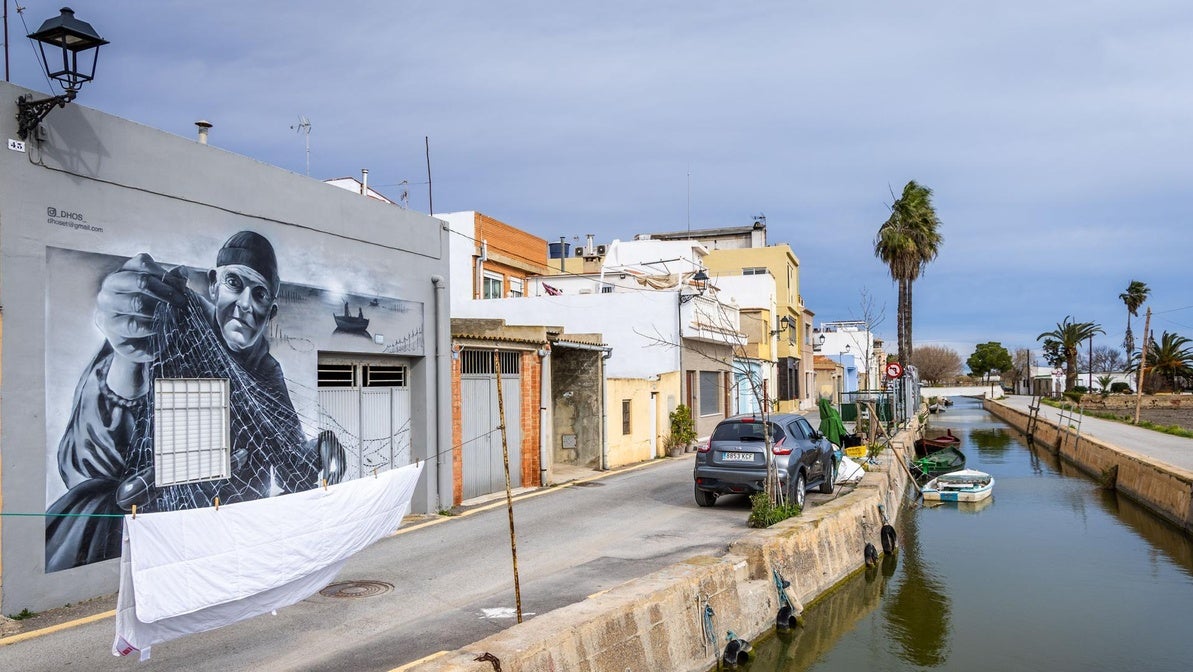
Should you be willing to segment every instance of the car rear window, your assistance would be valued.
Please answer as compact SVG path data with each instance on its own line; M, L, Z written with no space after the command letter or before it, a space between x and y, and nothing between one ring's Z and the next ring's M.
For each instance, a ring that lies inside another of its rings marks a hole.
M759 422L745 422L735 421L722 423L716 427L709 441L736 441L740 442L751 441L765 441L763 423ZM785 435L777 425L770 423L770 430L773 441L778 441Z

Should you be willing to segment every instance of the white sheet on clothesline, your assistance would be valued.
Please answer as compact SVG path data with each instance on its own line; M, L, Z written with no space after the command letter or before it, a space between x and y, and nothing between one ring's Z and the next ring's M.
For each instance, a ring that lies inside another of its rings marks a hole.
M152 645L189 634L210 630L296 603L329 584L349 557L397 529L410 508L413 492L423 469L420 463L328 487L219 507L125 516L114 655L125 655L139 650L143 660Z

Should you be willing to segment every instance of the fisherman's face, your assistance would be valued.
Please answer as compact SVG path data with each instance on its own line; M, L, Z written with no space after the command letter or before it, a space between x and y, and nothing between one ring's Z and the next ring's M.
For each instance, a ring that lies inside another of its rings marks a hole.
M277 307L266 279L252 268L241 265L220 266L211 272L209 292L215 305L216 319L226 344L234 352L244 351L256 344L263 334L270 318L276 313Z

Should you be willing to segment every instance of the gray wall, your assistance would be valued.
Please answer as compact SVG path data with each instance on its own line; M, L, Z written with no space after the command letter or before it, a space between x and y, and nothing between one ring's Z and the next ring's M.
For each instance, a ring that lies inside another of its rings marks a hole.
M368 339L347 340L324 325L308 327L293 315L271 328L271 351L282 365L292 397L313 394L318 351L400 355L411 365L413 457L429 463L413 502L414 511L434 511L451 498L450 454L436 460L443 420L437 416L443 396L436 383L450 384L446 290L438 302L432 276L448 277L447 233L439 220L377 201L218 148L218 125L208 146L73 104L52 111L44 123L45 141L27 141L25 151L0 150L0 310L6 318L0 348L0 495L5 513L43 513L62 485L55 470L57 445L80 373L104 342L92 319L99 280L119 262L144 251L167 267L211 268L220 245L235 231L252 230L270 239L276 251L282 286L311 305L348 301L378 313L371 331L387 327L381 343ZM42 518L4 517L0 524L0 614L49 608L116 591L118 563L112 559L46 575ZM0 135L16 140L16 97L28 90L0 82ZM450 420L442 446L450 448Z
M552 349L551 391L554 456L555 462L601 469L602 434L602 383L601 352L590 350L569 348L558 345ZM564 436L575 436L576 449L564 449Z

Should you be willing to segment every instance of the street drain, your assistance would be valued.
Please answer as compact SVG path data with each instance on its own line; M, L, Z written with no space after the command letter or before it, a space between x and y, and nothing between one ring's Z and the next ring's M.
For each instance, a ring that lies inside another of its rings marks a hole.
M348 581L331 584L319 591L321 595L334 598L364 598L378 596L389 592L393 589L393 585L385 582L377 581Z

